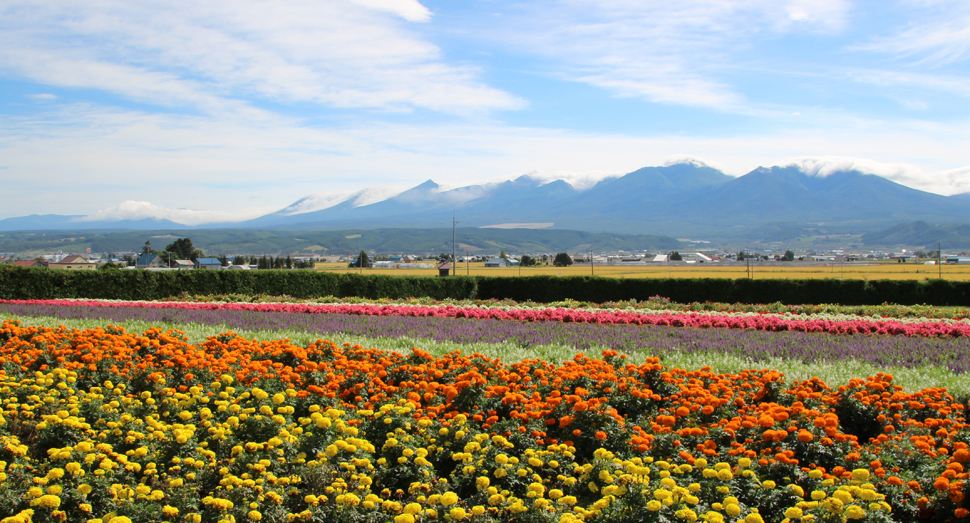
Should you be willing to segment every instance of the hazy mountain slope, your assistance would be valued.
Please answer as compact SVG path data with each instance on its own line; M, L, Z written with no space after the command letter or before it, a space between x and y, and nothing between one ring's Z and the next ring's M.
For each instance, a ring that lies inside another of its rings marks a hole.
M970 225L963 224L957 225L934 225L919 221L907 223L902 223L883 229L862 234L862 241L867 245L891 246L895 245L914 246L924 246L929 249L935 249L941 242L944 249L957 249L966 250L970 244Z

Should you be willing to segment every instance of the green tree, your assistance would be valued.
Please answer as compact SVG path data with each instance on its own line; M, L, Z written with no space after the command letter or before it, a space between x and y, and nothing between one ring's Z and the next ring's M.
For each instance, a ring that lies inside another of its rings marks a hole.
M350 264L350 267L361 268L365 268L372 267L367 254L363 249L356 260Z
M165 250L171 254L173 259L189 259L194 260L198 258L197 252L191 240L192 239L187 238L179 238L166 246Z
M150 240L146 241L142 249L142 254L152 254L155 252L152 248Z
M573 260L566 252L560 252L562 253L557 253L552 264L557 267L564 267L569 266L573 264Z
M508 255L505 250L501 250L499 257L503 259L508 259Z
M677 251L672 251L674 252L670 253L669 258L672 261L682 261L683 259L682 255Z
M795 257L794 252L790 250L786 250L784 254L781 259L781 261L794 261Z
M537 259L532 257L528 255L523 255L520 259L520 266L529 267L537 265L538 261Z
M738 261L742 261L746 260L744 251L739 251L737 258Z

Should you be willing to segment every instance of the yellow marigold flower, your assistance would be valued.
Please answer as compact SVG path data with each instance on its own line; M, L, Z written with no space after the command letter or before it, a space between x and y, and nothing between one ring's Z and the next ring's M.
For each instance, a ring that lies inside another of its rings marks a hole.
M472 507L472 515L477 516L484 514L486 511L485 507L484 507L480 505L475 505L477 506Z
M61 502L60 496L53 495L47 494L32 500L30 504L32 506L38 506L51 509L55 509L59 507Z
M660 501L654 500L650 500L646 505L647 509L652 512L656 512L662 509L663 505Z
M252 521L259 521L262 519L262 515L259 511L255 510L252 510L247 513L247 518Z
M766 489L773 489L776 487L776 483L771 480L767 480L762 483L762 487Z
M412 502L408 504L403 508L403 512L407 514L412 514L412 515L420 513L422 509L420 504Z
M490 481L488 477L483 476L476 478L476 488L479 490L484 490L488 488L490 484Z
M856 469L852 471L851 476L854 481L865 482L869 480L870 476L870 472L866 469L860 469Z
M755 513L751 513L746 516L744 520L747 523L764 523L763 519L759 514Z
M453 505L457 503L459 499L456 493L449 491L442 495L440 499L440 503L445 506L449 506Z
M740 506L732 503L733 504L726 504L724 508L725 513L726 513L733 518L739 516L741 512Z
M460 507L453 507L449 512L449 514L453 520L460 520L465 519L468 515L464 508Z
M162 513L167 517L174 517L178 515L178 508L168 505L164 505L162 509Z
M394 523L414 523L415 521L413 514L404 513L399 515L394 518Z
M832 497L837 499L843 503L848 503L852 502L854 498L851 493L845 490L840 489L833 493Z
M105 523L132 523L131 519L127 517L123 516L114 516Z
M786 510L784 514L786 518L793 519L797 519L803 517L803 511L799 508L795 507L791 507Z
M865 510L857 505L851 505L846 508L845 513L845 517L849 519L861 519L865 518L867 514Z

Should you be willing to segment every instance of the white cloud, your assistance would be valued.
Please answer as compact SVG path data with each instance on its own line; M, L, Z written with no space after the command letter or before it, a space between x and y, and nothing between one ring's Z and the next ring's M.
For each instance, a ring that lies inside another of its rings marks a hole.
M727 170L724 166L716 162L688 154L681 154L677 155L672 155L667 157L662 165L668 166L685 163L700 167L708 167L720 170L723 172Z
M887 87L902 87L917 88L920 92L933 91L951 94L964 97L970 97L970 85L965 77L956 75L938 74L932 74L886 70L856 69L848 73L849 77L858 82Z
M481 32L516 49L536 53L555 60L550 70L564 78L601 87L622 97L639 97L653 102L711 108L734 112L749 112L751 103L732 84L721 79L722 72L732 64L737 56L763 38L774 38L791 32L801 32L830 34L843 31L847 24L849 5L847 0L792 0L781 2L774 0L685 0L677 2L645 2L637 0L563 0L527 3L520 14L502 18L501 29L485 28Z
M75 220L80 223L87 221L107 221L153 219L168 220L181 224L191 226L208 223L229 222L236 222L254 218L276 210L269 208L251 208L237 209L230 211L221 211L194 209L174 209L153 204L149 202L128 200L116 206L100 210L90 215Z
M299 200L293 204L281 210L281 214L288 215L303 214L326 209L347 201L351 203L352 208L368 205L389 199L407 189L406 187L395 187L374 187L355 192L330 193L324 192L312 194Z
M409 21L416 22L425 22L431 19L431 12L419 2L415 0L351 0L355 3L375 9L388 11L396 14Z
M874 38L868 43L855 46L852 49L870 51L908 57L916 57L921 61L933 66L937 66L965 60L970 52L970 4L962 0L912 0L901 4L909 8L905 16L909 17L909 22L905 28L898 30L893 35Z
M312 1L216 0L205 2L129 2L110 0L95 3L60 0L29 2L12 0L0 8L0 71L49 85L99 89L142 102L214 111L233 111L254 101L306 102L335 107L404 110L419 108L458 113L522 107L523 101L479 81L477 69L445 63L438 48L409 28L407 21L427 21L431 13L415 0Z
M928 172L918 166L905 163L886 163L865 159L827 156L829 157L812 157L796 158L781 165L788 166L796 166L805 173L814 176L825 177L838 172L856 171L865 174L879 176L904 185L941 194L948 195L970 192L970 166L936 172Z

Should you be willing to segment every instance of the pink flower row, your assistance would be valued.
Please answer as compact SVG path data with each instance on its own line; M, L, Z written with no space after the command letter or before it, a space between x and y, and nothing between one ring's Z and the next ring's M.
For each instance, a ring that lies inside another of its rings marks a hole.
M767 331L786 331L819 332L834 334L876 334L933 337L970 337L970 324L962 323L952 324L931 321L919 322L848 320L841 321L817 319L801 320L762 315L754 316L733 316L728 314L666 313L654 314L620 311L592 311L569 309L521 309L503 310L468 307L437 306L338 304L206 303L178 302L137 302L82 300L0 300L0 303L64 306L110 307L135 307L169 309L219 310L379 316L400 316L487 319L529 322L541 321L571 323L656 325L682 327L744 329Z

